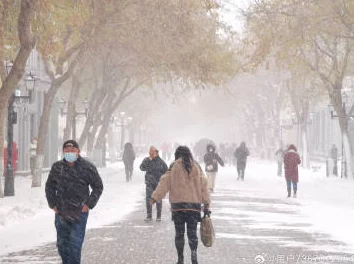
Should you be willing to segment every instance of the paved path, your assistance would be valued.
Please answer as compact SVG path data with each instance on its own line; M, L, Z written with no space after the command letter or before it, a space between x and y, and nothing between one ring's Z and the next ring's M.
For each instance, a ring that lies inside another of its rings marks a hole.
M332 239L327 235L322 233L314 233L308 220L299 213L299 205L296 199L278 199L257 196L253 191L232 191L225 189L219 189L213 195L213 209L212 216L217 234L215 245L211 248L205 248L200 242L198 251L200 264L276 263L354 263L354 256L345 253L346 245ZM168 203L164 203L163 222L144 223L144 208L143 201L139 207L122 221L113 225L102 228L89 230L86 236L83 253L83 264L111 264L118 263L141 264L171 264L176 262L176 256L174 245L174 228L170 218ZM36 249L13 253L0 259L0 263L60 263L54 243ZM187 254L185 263L190 263L189 249L186 243L185 250Z

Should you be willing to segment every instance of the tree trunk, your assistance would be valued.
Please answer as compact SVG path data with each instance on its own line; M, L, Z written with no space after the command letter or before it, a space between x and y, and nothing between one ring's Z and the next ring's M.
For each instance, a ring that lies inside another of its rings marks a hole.
M344 153L345 157L342 157L342 159L345 158L345 165L346 165L344 169L346 171L346 175L348 178L352 178L354 177L353 173L353 169L352 164L353 164L352 159L351 147L348 133L343 133L343 141Z
M44 103L40 123L37 139L37 148L35 162L35 172L32 179L32 187L41 187L41 182L44 157L45 145L47 132L48 130L48 126L50 118L52 105L57 91L62 83L59 83L54 80L48 93L46 93L44 99Z
M308 145L307 134L307 126L306 124L302 124L301 129L301 136L302 154L302 164L304 168L310 168L309 155Z

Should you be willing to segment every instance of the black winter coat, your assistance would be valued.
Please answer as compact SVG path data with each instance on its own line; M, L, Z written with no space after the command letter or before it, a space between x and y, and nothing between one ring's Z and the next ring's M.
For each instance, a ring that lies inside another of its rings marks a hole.
M82 208L85 204L91 209L96 205L103 191L103 184L100 176L95 166L91 163L79 156L77 160L71 168L65 160L65 159L54 163L51 168L46 184L45 189L46 197L50 208L57 207L60 215L67 220L74 221L80 217ZM89 186L93 190L90 192Z
M156 187L160 180L161 176L167 172L168 168L165 162L158 156L158 157L152 159L151 161L149 157L146 157L142 162L140 166L141 170L146 172L145 175L145 183L148 185L154 186Z
M133 149L131 148L126 148L125 150L124 148L123 155L123 161L125 165L133 165L134 163L135 157L135 153Z
M208 172L217 172L218 170L218 164L220 164L222 166L224 166L224 162L217 153L213 152L207 152L204 157L205 167L205 171Z
M241 164L242 165L246 164L247 160L247 158L250 154L249 149L244 146L245 147L241 146L237 148L234 154L234 156L235 156L237 160L237 164Z

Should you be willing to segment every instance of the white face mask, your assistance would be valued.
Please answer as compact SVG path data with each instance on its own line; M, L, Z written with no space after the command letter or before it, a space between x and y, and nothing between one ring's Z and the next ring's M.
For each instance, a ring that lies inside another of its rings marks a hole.
M77 159L77 153L75 152L65 152L64 155L65 160L68 162L72 163L76 161Z

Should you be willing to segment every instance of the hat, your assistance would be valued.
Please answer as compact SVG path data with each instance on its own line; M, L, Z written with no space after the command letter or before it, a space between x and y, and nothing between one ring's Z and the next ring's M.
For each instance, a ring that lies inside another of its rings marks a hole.
M79 147L78 143L74 140L69 140L65 141L63 145L63 149L67 147L73 147L79 149Z
M297 152L297 148L294 146L296 145L290 144L288 148L288 150L295 150L293 151Z

